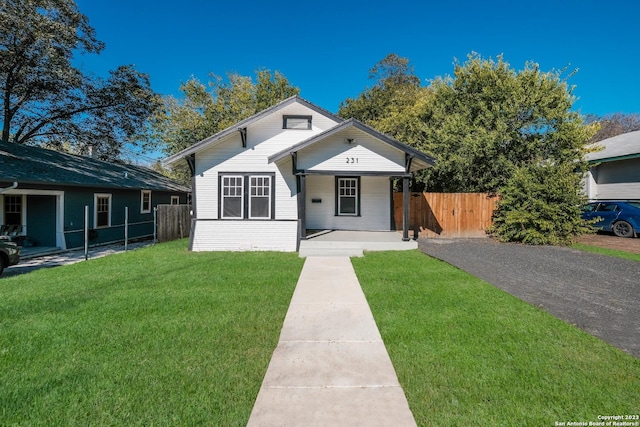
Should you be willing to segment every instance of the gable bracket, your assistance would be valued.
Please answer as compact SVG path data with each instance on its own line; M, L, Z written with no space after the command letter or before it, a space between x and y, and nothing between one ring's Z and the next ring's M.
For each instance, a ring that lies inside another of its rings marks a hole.
M411 166L414 155L407 153L405 153L405 172L406 174L410 174L411 170Z
M292 165L292 171L293 175L297 175L300 171L297 166L297 152L293 152L291 153Z
M186 161L190 171L191 175L191 177L195 176L195 154L190 154L192 155L186 156L184 157L185 161Z
M238 128L239 133L240 132L242 143L242 147L245 148L246 148L247 144L247 128L245 127L241 128Z

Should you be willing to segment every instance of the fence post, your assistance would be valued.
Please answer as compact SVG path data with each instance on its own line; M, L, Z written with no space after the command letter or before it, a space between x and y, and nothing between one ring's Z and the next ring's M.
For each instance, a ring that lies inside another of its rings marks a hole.
M155 245L157 242L157 207L154 207L153 224L153 241Z
M125 253L128 249L128 215L129 211L128 210L128 206L125 206L125 212L124 231L125 234L124 239L125 239L124 243L124 247Z
M89 223L88 225L89 219L89 206L85 204L84 211L84 248L85 260L89 259L88 258L88 237Z

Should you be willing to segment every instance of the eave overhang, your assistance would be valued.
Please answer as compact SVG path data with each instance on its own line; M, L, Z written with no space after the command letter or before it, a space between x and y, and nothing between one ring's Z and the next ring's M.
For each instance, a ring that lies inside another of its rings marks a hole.
M272 155L268 159L268 163L273 163L298 153L301 150L319 142L349 128L355 128L369 135L402 151L407 155L411 156L411 168L413 171L433 166L435 163L436 159L423 153L416 149L379 132L374 129L355 119L351 118L333 127L310 138Z

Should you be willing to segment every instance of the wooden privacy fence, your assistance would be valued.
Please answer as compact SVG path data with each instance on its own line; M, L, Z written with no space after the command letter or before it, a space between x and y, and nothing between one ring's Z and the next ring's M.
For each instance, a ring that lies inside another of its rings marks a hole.
M411 193L410 197L409 228L422 237L438 237L442 238L463 237L486 237L485 231L492 223L492 214L496 207L497 197L482 193ZM394 193L394 218L396 229L402 230L403 193Z
M191 216L190 213L191 208L190 205L158 205L156 213L157 237L158 242L164 242L178 239L188 237L190 233Z

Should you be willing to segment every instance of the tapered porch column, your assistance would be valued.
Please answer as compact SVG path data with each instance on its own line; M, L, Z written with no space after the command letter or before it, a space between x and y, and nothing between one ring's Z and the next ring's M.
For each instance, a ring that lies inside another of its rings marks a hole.
M298 248L301 240L306 240L306 175L297 175L297 187L298 192L297 194L298 216Z
M410 240L408 232L409 224L409 199L410 195L409 190L409 176L405 175L403 178L403 234L402 241L408 241Z

